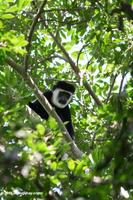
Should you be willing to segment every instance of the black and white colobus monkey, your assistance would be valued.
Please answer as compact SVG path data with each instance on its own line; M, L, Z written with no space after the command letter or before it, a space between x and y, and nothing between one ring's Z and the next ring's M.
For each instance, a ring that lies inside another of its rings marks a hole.
M74 132L72 123L70 110L68 105L72 98L72 96L75 91L75 87L71 84L65 81L59 81L55 86L54 84L53 90L46 91L44 94L43 92L43 94L54 108L55 108L55 110L60 117L63 122L66 122L65 126L69 133L72 139L74 139ZM36 100L33 102L29 102L29 107L37 113L42 119L46 119L47 120L49 116L45 109L43 107L39 102L40 101Z

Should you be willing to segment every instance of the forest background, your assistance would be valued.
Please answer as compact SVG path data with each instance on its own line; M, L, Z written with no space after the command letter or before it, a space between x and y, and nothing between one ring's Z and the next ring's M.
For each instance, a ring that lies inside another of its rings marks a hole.
M101 0L94 1L80 0L58 0L54 1L46 0L37 1L27 0L0 0L0 195L2 199L35 199L90 200L133 199L133 81L133 12L132 8L133 4L132 0L127 1L111 0L107 1ZM42 94L46 90L52 87L59 80L65 80L75 84L76 90L70 106L73 124L75 132L75 143L71 140L63 124L60 120L55 112L46 101ZM27 108L28 101L38 98L42 105L51 113L51 117L47 122L42 120L38 117L29 114ZM68 155L67 159L60 159L66 152Z

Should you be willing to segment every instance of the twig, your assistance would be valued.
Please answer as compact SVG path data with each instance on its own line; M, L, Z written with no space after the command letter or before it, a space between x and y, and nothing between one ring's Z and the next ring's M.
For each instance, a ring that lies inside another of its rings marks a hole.
M88 47L88 44L84 44L86 45L83 45L78 54L77 59L77 63L76 61L77 65L78 67L78 62L81 54L83 50L87 45Z
M62 9L63 8L49 9L45 10L45 12L59 12L64 11L62 12L67 12L72 11L70 12L74 11L87 10L88 7L76 7L78 8L74 8Z
M86 23L89 21L87 20L79 20L81 21L77 20L64 20L64 21L52 19L43 19L39 21L42 22L52 22L56 23L54 22L59 23L63 25L69 24L69 25L73 26L77 24L81 24Z
M55 58L59 58L65 61L66 62L67 62L69 61L65 58L57 54L54 54L54 55L41 59L40 62L44 62L51 59Z
M117 77L117 73L113 78L113 79L109 92L106 100L105 103L108 103L109 99L110 99L111 93L113 89L115 82L115 81Z
M28 40L28 45L26 46L26 50L27 52L24 59L24 65L26 72L27 70L28 61L29 57L31 44L33 34L35 27L42 12L44 7L47 2L47 0L44 0L41 5L31 25L31 27L28 35L27 42Z
M119 90L119 94L118 95L120 96L122 90L123 84L126 74L125 72L122 76L122 77Z
M88 60L86 67L87 70L88 68L88 67L90 64L93 58L93 56L89 59L91 60Z

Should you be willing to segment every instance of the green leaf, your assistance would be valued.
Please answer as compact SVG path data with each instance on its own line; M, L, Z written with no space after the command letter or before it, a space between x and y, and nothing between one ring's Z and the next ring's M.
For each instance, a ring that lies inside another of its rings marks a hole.
M69 160L67 161L68 167L72 172L75 168L75 164L74 160L70 159L72 160Z
M49 127L53 130L57 128L57 123L55 119L51 117L49 117L48 123Z
M37 131L38 131L40 135L44 135L45 131L45 129L43 125L41 124L37 124L36 129L37 127Z
M4 14L0 17L2 17L2 19L11 19L15 17L14 15L10 14Z
M52 168L50 169L56 170L57 168L57 162L52 162L50 166Z
M13 5L15 6L12 6L7 9L6 8L6 13L10 12L14 12L18 10L18 9L17 5Z
M56 185L60 183L60 182L58 178L55 177L57 176L51 176L50 179L52 183Z
M83 170L84 162L83 161L79 161L78 164L75 169L74 173L77 175L79 175Z
M32 0L19 0L18 5L18 9L21 10L30 5L30 4Z

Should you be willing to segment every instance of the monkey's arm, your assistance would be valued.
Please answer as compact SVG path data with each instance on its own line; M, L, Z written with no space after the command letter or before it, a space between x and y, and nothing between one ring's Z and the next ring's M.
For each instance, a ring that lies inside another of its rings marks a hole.
M49 116L45 109L43 107L39 102L40 101L36 100L33 102L29 102L28 106L39 115L42 119L46 119L47 120ZM43 94L47 99L51 104L51 98L52 94L51 91L47 91Z
M75 138L73 126L71 121L68 121L66 125L65 125L72 139L74 140Z
M71 115L70 111L69 106L66 106L63 110L61 118L63 122L67 122L65 124L65 126L68 131L70 135L73 140L75 139L74 132L74 130L72 122Z
M48 115L44 108L42 106L39 102L38 100L37 100L33 102L29 102L28 106L35 112L43 119L47 119L46 120L48 119Z

